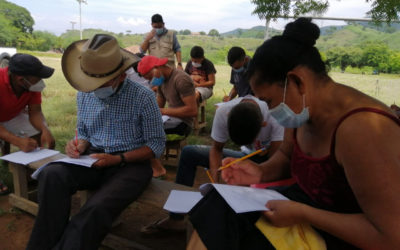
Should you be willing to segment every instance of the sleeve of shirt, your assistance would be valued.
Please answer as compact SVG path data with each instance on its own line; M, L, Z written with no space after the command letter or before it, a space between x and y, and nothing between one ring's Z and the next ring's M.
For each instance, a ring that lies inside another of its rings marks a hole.
M84 98L82 93L80 92L78 92L77 97L77 128L76 128L78 132L78 139L89 141L89 138L84 121L85 117L84 116L83 108L85 105L84 106L83 100Z
M269 111L268 110L267 126L271 126L271 141L283 141L284 133L284 127L279 124L269 113Z
M30 97L29 102L28 104L30 105L41 104L42 101L41 96L41 92L31 92L31 99Z
M216 74L217 71L216 70L214 65L211 61L207 60L207 64L206 73L207 75L212 74Z
M175 53L181 51L181 47L179 43L175 32L173 34L173 49Z
M235 84L234 80L233 71L232 69L231 72L230 83L234 85Z
M224 143L228 141L229 137L229 134L227 126L227 107L225 106L220 106L216 111L213 121L212 129L211 134L211 138L216 141L220 143Z
M163 124L160 111L156 102L156 98L150 96L146 99L146 103L143 103L142 121L143 129L143 138L145 142L145 145L149 147L154 153L156 158L160 157L164 151L166 138L164 133Z
M179 78L177 83L177 87L179 94L181 97L185 97L193 95L195 95L195 90L194 86L193 81L189 75L185 73L184 72L184 76Z

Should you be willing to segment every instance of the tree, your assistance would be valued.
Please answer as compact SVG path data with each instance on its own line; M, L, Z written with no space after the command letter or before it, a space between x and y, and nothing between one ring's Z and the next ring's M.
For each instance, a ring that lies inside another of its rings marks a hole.
M257 6L251 14L256 14L261 19L266 19L266 34L265 38L268 38L268 28L270 20L275 20L279 17L287 17L291 14L296 17L302 15L308 14L317 15L321 15L327 11L329 7L329 0L254 0L250 1ZM364 0L367 2L372 2L372 9L365 14L369 15L377 23L380 21L385 20L389 23L393 20L399 20L400 6L400 1L396 0Z
M202 31L198 32L201 34L199 35L206 35L206 32Z
M275 20L279 17L287 17L291 14L296 17L300 15L309 14L311 13L316 15L325 13L329 7L329 0L306 0L308 1L300 0L252 0L250 1L256 5L256 7L252 14L257 14L260 19ZM393 20L399 20L400 6L400 1L394 0L364 0L367 2L371 2L372 9L365 14L369 15L374 21L381 21L386 19L389 22Z
M211 29L208 34L208 36L219 36L220 35L218 31L215 29Z
M191 33L191 31L187 29L185 29L184 31L183 29L182 35L190 35Z
M5 17L9 21L11 25L17 28L20 32L25 33L32 33L33 29L34 21L32 17L31 16L29 11L22 7L4 0L0 0L0 15Z

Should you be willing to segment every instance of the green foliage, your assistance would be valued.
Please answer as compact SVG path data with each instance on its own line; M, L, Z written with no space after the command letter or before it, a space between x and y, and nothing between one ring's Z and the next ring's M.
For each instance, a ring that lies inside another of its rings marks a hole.
M4 0L0 0L0 15L1 15L7 18L13 26L17 28L20 32L25 33L32 33L33 29L34 21L32 17L31 16L29 11L22 7Z
M257 6L252 13L259 16L260 19L270 19L275 20L280 16L288 17L292 12L295 17L306 14L320 15L327 11L329 6L329 0L306 0L308 1L300 0L250 0ZM389 23L392 20L399 20L400 6L400 1L392 0L364 0L367 2L371 2L372 9L365 14L370 15L376 22L387 19Z
M252 14L256 14L261 19L269 19L276 20L278 17L283 16L288 17L291 12L292 12L294 16L297 16L308 13L321 14L327 11L329 4L327 0L310 0L306 1L302 0L251 0L252 3L257 5Z
M208 34L208 36L219 36L220 35L218 31L215 29L211 29Z

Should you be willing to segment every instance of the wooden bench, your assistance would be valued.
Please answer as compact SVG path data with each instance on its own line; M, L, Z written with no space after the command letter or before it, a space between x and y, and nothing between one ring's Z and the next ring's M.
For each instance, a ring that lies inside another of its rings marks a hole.
M187 142L185 137L184 139L180 140L166 141L165 148L164 152L161 158L161 161L163 165L176 166L178 166L179 157L181 152L182 148L187 145Z
M35 197L36 190L29 190L28 183L29 178L28 173L51 161L63 158L66 155L58 154L51 157L26 165L17 164L13 163L9 163L9 169L13 176L14 186L14 193L9 195L9 202L14 206L33 215L37 215L38 207ZM131 206L136 202L149 205L154 206L162 210L165 203L171 190L182 190L195 191L194 188L181 185L171 182L159 180L153 178L150 184L139 198L129 206ZM148 249L148 248L124 238L109 233L102 244L113 249ZM87 191L80 191L79 195L81 199L81 204L86 201L87 195Z
M206 111L205 112L206 106L206 100L205 100L200 103L199 104L198 109L198 113L194 120L193 128L193 132L195 136L199 135L200 131L206 127L206 119L205 115Z

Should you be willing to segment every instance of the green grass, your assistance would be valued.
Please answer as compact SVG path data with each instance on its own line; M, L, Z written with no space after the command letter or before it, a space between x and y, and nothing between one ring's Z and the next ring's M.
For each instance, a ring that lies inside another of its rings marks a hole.
M63 152L66 142L73 138L76 124L76 95L77 91L70 86L65 79L61 70L61 58L40 57L43 63L56 69L53 76L45 81L47 85L43 93L43 102L42 107L50 128L56 140L56 149ZM353 87L380 100L384 103L388 105L392 104L393 102L400 103L400 75L366 75L332 72L329 75L336 81ZM226 65L215 65L217 70L216 79L216 84L214 88L214 95L207 101L206 114L207 126L204 132L199 136L190 135L188 139L188 144L210 144L211 140L210 135L213 117L215 112L215 104L221 102L224 95L224 90L228 93L232 86L229 82L230 76L230 67ZM0 179L5 180L6 184L12 187L11 177L6 168L0 166ZM231 148L235 147L231 142L226 145Z

